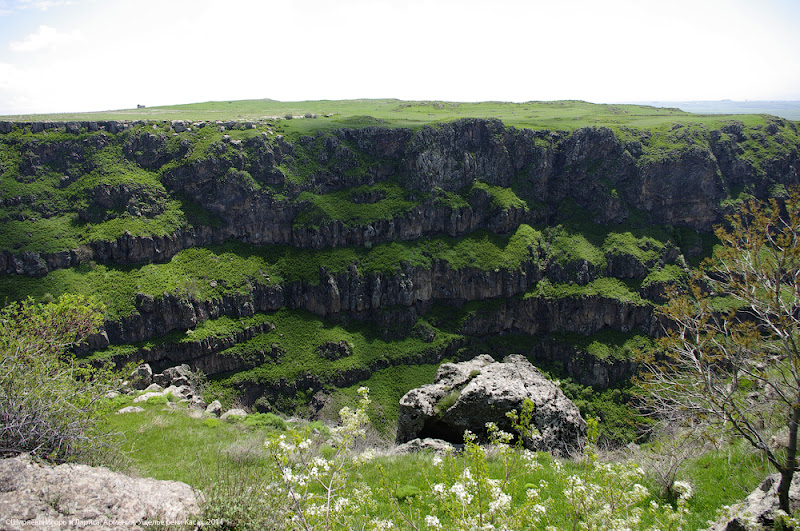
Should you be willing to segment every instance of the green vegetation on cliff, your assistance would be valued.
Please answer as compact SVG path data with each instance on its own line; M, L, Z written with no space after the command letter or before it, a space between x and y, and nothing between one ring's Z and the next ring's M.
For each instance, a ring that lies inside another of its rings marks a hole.
M303 407L319 389L337 398L351 393L359 381L398 382L391 393L375 390L390 422L400 388L422 384L438 361L489 352L497 357L520 352L575 385L618 388L627 384L632 347L656 332L651 316L671 284L682 281L715 243L709 231L742 200L751 196L784 196L794 176L800 144L796 123L765 116L704 116L634 105L595 105L582 102L462 103L373 100L284 103L266 100L210 103L81 116L36 117L37 124L0 122L0 296L5 302L32 297L45 302L68 292L95 296L106 305L107 349L99 337L89 357L121 360L227 341L210 380L219 396L253 399L253 393L283 381L286 408ZM351 344L351 355L323 360L315 349L325 342ZM401 373L409 362L427 368ZM45 118L76 124L37 122ZM599 404L586 401L585 414Z

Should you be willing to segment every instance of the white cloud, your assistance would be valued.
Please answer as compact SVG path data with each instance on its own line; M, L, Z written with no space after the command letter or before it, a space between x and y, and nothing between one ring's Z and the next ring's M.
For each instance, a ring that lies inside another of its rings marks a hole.
M669 4L624 0L491 0L234 0L73 0L71 7L38 11L63 0L0 0L0 9L25 10L16 18L0 19L0 77L0 114L114 109L206 101L270 97L281 100L395 97L405 99L445 99L454 101L583 99L591 101L725 99L800 99L800 69L795 68L800 48L800 3L795 0L764 0L751 6L748 0L674 0ZM125 38L105 39L109 28L128 28ZM742 46L740 36L747 35L747 46Z
M4 1L0 0L0 17L9 16L27 10L35 10L43 12L47 11L52 8L64 6L68 6L73 4L73 0L16 0Z
M12 51L19 52L35 52L72 42L83 40L81 32L77 30L69 32L61 32L49 26L41 25L36 32L28 35L21 41L16 41L9 43L9 47Z

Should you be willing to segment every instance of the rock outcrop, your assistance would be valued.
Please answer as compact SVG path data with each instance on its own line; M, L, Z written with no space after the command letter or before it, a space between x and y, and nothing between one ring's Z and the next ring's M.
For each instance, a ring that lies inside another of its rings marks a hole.
M742 503L731 506L726 517L716 522L705 531L740 531L760 529L765 531L775 529L773 525L779 509L778 494L778 486L780 482L780 474L769 475ZM795 474L790 488L789 497L793 514L800 509L800 476Z
M535 405L531 424L539 432L530 437L523 437L523 443L531 450L551 452L557 455L570 455L581 452L586 439L586 423L575 406L554 383L548 380L522 356L510 355L501 362L495 362L489 355L481 355L469 361L458 363L444 363L438 370L433 383L409 391L400 401L396 443L402 444L415 439L435 438L454 443L463 442L464 431L469 430L486 441L486 422L493 422L502 430L514 433L511 421L505 414L513 410L521 413L524 401L531 400Z
M197 497L190 486L176 481L161 481L148 478L135 478L100 467L76 464L64 464L53 467L34 463L27 455L0 460L0 511L2 528L11 531L60 529L64 530L81 529L113 530L146 528L147 522L189 522L200 513Z

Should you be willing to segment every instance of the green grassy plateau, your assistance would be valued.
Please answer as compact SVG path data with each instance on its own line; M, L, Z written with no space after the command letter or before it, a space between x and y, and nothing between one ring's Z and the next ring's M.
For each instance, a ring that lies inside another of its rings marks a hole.
M588 126L624 126L640 128L654 128L678 123L701 124L711 127L736 119L750 125L763 124L765 117L758 115L704 115L689 113L673 108L662 108L639 105L604 105L570 100L564 101L513 103L497 102L464 103L436 101L404 101L391 99L337 100L286 102L265 99L261 100L223 101L86 113L70 113L46 115L23 115L0 117L16 121L125 120L153 120L224 121L235 120L254 121L283 119L280 127L287 132L308 133L314 131L344 127L360 127L376 125L388 127L417 127L464 118L497 118L509 126L534 129L572 130ZM284 120L291 115L293 120ZM310 119L305 115L316 116Z

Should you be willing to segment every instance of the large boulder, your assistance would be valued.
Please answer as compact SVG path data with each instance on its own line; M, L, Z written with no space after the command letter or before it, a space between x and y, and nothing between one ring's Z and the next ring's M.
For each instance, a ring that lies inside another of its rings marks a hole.
M487 355L481 355L469 361L443 364L437 371L434 382L408 392L400 401L397 437L395 442L402 444L417 438L435 438L458 444L462 442L464 431L469 430L478 436L479 440L486 441L486 423L493 422L502 430L514 433L511 421L506 414L513 410L521 412L525 400L531 400L535 406L531 423L539 433L523 439L526 448L537 451L545 451L564 456L581 452L586 440L586 423L575 404L552 382L522 356L512 354L499 363Z
M0 460L0 513L2 520L0 528L12 530L77 529L109 530L114 529L138 529L148 521L189 521L201 512L195 494L189 485L175 481L163 481L147 478L133 478L104 468L78 464L64 464L53 467L35 463L27 455Z
M178 366L172 367L165 369L162 373L153 375L152 381L166 388L170 386L190 386L193 379L191 368L186 363Z
M131 373L130 382L131 387L135 390L143 390L149 387L153 382L153 372L151 366L148 364L144 364L139 366Z
M769 476L742 502L729 508L726 515L710 526L706 531L728 531L767 530L774 529L773 524L780 509L778 497L778 488L780 481L780 474L776 473ZM800 476L796 472L790 486L789 496L792 512L796 513L800 508Z

